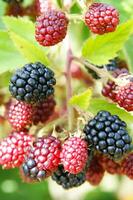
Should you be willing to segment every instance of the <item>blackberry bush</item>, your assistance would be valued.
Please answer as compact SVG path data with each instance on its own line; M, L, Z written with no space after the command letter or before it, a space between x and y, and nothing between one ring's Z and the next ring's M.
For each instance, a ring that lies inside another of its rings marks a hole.
M10 83L9 89L11 93L11 95L17 99L19 101L23 101L27 103L37 103L49 97L49 96L54 94L54 90L53 86L55 85L56 81L54 77L54 72L50 69L46 67L42 64L39 62L35 62L37 63L33 63L27 64L22 68L16 71L11 78Z
M129 1L116 3L115 0L102 2L91 0L82 1L38 0L5 0L0 2L1 27L0 36L0 130L0 163L2 169L15 168L19 168L21 179L27 183L37 183L51 177L58 185L65 189L69 189L78 187L86 182L94 186L99 185L104 176L108 176L106 172L112 175L127 176L132 180L132 152L133 114L132 116L133 106L132 70L133 57L131 52L133 25L132 14ZM39 189L38 198L42 196ZM73 196L74 200L81 197ZM32 194L31 198L34 200L34 194ZM0 171L2 178L4 173ZM38 189L42 185L38 184ZM53 193L57 190L54 188ZM52 66L51 70L48 66ZM12 170L8 173L12 174ZM52 190L51 184L49 187Z

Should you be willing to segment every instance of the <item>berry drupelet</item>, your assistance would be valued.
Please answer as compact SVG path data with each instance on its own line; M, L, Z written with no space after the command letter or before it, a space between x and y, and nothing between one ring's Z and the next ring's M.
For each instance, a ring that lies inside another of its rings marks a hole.
M72 174L77 174L81 172L84 168L86 164L88 157L87 145L86 141L80 138L76 137L72 137L70 138L64 142L60 156L61 158L61 163L63 166L65 171L67 171Z
M39 16L36 21L35 36L36 40L38 41L40 45L45 46L52 46L62 41L65 37L67 32L68 20L66 17L64 12L60 11L53 10L49 10L45 12L44 11L43 15Z
M121 159L125 153L129 152L131 149L131 138L128 133L126 129L126 123L120 119L117 115L111 115L109 112L105 111L100 111L93 119L88 122L84 128L84 133L86 134L86 138L87 140L92 146L94 148L99 152L112 158L113 159Z
M54 94L54 89L53 87L56 83L56 81L54 77L54 72L50 69L46 67L42 64L39 62L34 63L27 64L22 68L17 70L13 76L11 78L10 82L9 89L13 97L14 97L19 101L23 101L27 103L36 103L44 101L44 99L46 99L50 96Z
M0 144L0 165L7 169L10 168L19 167L22 163L24 160L25 155L28 154L30 145L31 145L34 139L31 135L28 135L26 129L25 131L13 132L6 138L1 141Z
M58 170L52 174L52 178L56 183L60 185L65 189L69 189L75 187L77 187L81 185L85 182L85 173L83 172L79 172L81 173L74 175L76 174L70 174L70 173L65 171L62 165L59 165Z
M85 20L86 24L90 29L93 33L99 34L101 35L110 32L114 32L116 28L119 23L119 14L117 10L112 6L107 4L101 3L93 3L89 8L85 15Z
M50 136L44 136L46 137L37 138L37 139L33 144L30 149L28 156L26 157L22 167L23 173L26 177L32 180L33 179L34 181L38 181L47 177L53 172L57 169L60 162L60 158L61 144L59 140L54 137Z
M16 102L12 102L7 111L7 118L9 122L13 128L14 130L18 130L18 131L22 130L28 126L30 126L32 123L33 110L33 106L24 102L14 101Z

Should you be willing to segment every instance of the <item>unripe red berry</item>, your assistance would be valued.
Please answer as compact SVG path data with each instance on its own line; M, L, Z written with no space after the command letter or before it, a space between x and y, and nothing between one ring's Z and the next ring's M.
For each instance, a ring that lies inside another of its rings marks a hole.
M32 122L33 109L32 105L25 103L26 102L14 101L16 102L11 102L11 103L8 108L10 110L7 110L7 118L14 130L18 130L18 131L22 130L33 123Z
M11 133L8 137L3 139L0 143L0 165L7 169L10 168L19 167L22 163L24 160L25 155L29 153L28 152L29 148L32 143L34 138L30 135L28 135L26 131L22 131L20 132L15 132Z
M63 164L65 171L67 171L72 174L77 174L81 172L84 168L86 164L88 156L87 145L87 144L83 139L76 137L72 137L65 141L62 147L61 156L61 163Z
M93 33L99 34L101 35L110 32L114 32L116 28L119 23L119 14L117 10L112 6L107 4L101 3L93 3L89 8L85 15L85 21L87 25Z
M133 82L130 82L124 86L120 87L116 96L116 99L120 107L122 107L126 110L129 111L133 111Z
M36 21L35 37L37 41L38 41L40 45L45 46L52 46L62 41L65 37L67 32L68 20L65 15L66 14L61 11L51 10L47 10L49 11L43 13L43 15L39 16Z

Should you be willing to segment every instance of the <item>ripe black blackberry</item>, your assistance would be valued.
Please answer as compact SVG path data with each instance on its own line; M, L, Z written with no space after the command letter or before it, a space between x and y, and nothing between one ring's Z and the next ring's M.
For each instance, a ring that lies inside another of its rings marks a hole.
M54 77L54 72L50 69L46 67L42 64L39 62L34 63L26 64L22 69L18 69L12 77L11 77L9 89L13 97L14 97L19 101L23 101L27 103L36 103L41 102L45 99L54 94L54 90L53 85L57 84L56 83L56 81Z
M98 151L106 155L107 155L113 159L121 159L125 153L129 152L131 149L131 138L128 133L126 129L126 123L120 119L117 115L111 115L109 112L105 111L100 111L96 116L85 125L84 130L85 135L86 133L86 138L91 145Z
M73 174L68 173L70 172L65 171L62 165L59 166L57 171L53 173L52 178L55 182L56 180L56 183L60 185L65 189L69 189L74 187L78 187L79 186L85 182L85 174L84 172L80 172L80 173L75 175Z

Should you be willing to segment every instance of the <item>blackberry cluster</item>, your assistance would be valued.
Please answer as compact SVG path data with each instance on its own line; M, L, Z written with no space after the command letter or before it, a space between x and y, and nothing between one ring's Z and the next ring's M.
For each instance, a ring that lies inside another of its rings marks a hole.
M17 70L15 74L11 77L9 89L13 97L14 97L19 101L24 101L27 103L37 103L42 101L50 96L54 94L54 90L53 85L57 84L56 83L56 81L54 77L54 72L50 69L46 67L42 64L39 62L34 63L27 64L21 69Z
M41 103L38 104L34 107L33 112L32 120L34 125L36 125L40 122L41 123L45 123L49 118L52 114L53 114L56 103L53 96L51 96L45 100Z
M83 172L80 173L75 175L65 171L62 165L59 166L57 171L53 173L52 178L55 182L56 180L56 183L60 185L65 189L69 189L75 187L77 187L81 185L85 182L85 173Z
M46 171L47 170L39 170L38 166L37 165L37 164L34 159L30 158L26 160L25 163L23 163L21 171L21 173L23 180L27 182L32 181L36 181L34 182L39 181L40 181L46 178L48 175Z
M89 143L90 144L98 151L104 154L109 156L113 159L119 159L123 157L123 155L131 150L131 138L128 133L126 129L126 123L120 119L117 115L111 115L109 112L105 111L100 111L92 120L88 122L84 128L84 133L86 134L86 138Z

